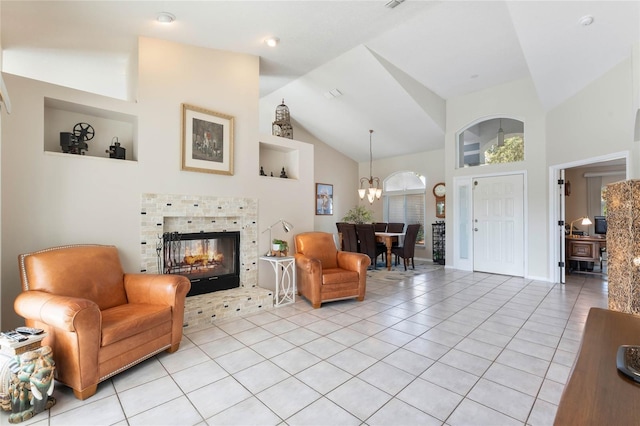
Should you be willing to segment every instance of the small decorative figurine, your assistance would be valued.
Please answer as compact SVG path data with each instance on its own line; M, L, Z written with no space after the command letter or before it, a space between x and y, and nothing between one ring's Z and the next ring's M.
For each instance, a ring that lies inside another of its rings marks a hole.
M288 177L285 171L285 168L283 167L281 172L280 174L280 178L288 178Z
M261 165L260 170L260 176L266 176L266 172L265 174L263 167Z

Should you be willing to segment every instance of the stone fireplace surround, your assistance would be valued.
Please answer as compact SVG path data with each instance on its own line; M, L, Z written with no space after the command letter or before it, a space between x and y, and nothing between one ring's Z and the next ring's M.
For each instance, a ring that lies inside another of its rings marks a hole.
M160 194L146 193L141 196L141 273L158 273L162 265L158 262L157 246L162 247L162 235L166 232L178 232L182 233L240 231L240 288L188 297L185 303L184 327L193 328L209 324L216 319L241 315L273 307L273 291L257 287L258 265L257 200L250 198Z

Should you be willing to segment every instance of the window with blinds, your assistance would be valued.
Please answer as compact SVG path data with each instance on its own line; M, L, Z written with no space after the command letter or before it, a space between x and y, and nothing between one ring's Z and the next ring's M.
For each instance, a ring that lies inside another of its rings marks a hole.
M398 172L388 177L383 183L385 207L384 210L384 220L387 222L399 222L407 224L413 224L418 223L422 225L416 240L416 245L425 245L424 231L425 227L425 194L426 188L425 181L425 177L412 172Z

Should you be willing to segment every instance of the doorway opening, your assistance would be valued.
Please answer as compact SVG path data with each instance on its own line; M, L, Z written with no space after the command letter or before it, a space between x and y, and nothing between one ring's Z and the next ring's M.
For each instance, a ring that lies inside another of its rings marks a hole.
M630 152L621 152L553 166L550 167L549 191L550 197L549 211L550 215L549 261L550 277L553 282L563 283L570 268L574 272L597 272L602 272L606 265L600 266L599 262L581 261L576 256L570 255L567 259L567 234L571 233L588 240L592 237L598 238L598 247L605 247L606 236L599 234L602 230L596 230L596 221L601 221L601 217L606 217L606 207L602 198L602 192L607 184L628 179L630 156ZM571 245L570 250L584 250L584 247ZM600 248L596 254L595 248L591 256L594 260L600 253ZM606 250L602 256L606 259ZM589 218L588 222L582 219Z

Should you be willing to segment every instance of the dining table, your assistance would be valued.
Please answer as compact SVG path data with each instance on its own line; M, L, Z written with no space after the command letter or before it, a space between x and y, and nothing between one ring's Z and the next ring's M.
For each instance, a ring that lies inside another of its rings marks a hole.
M391 270L391 255L392 245L394 241L398 241L400 237L404 237L406 233L402 232L397 233L393 232L375 232L376 240L385 244L387 252L386 261L387 270Z

